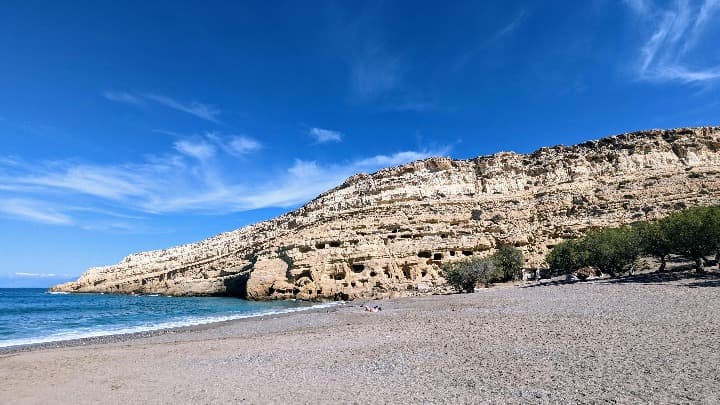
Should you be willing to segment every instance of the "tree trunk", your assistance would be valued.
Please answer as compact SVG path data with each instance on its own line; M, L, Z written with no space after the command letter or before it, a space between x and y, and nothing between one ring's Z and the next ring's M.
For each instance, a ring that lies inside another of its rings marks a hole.
M702 263L702 259L699 257L698 256L695 260L695 269L697 273L702 273L704 272L704 268Z
M664 255L659 257L661 262L660 266L657 271L660 272L664 272L666 267L666 258Z

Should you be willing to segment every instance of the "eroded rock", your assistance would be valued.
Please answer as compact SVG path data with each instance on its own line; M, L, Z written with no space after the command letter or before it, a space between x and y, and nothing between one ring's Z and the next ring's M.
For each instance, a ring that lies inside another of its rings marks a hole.
M507 242L523 250L528 268L544 267L544 255L561 240L579 235L591 228L657 218L684 207L716 204L720 195L720 127L646 131L606 138L577 145L542 148L528 155L505 152L468 160L433 158L379 171L371 175L356 174L340 186L321 195L304 206L283 216L187 245L130 255L117 265L90 269L76 281L54 287L54 291L202 295L231 294L254 299L277 299L284 298L317 299L381 297L436 293L447 288L438 268L445 262L492 254L496 247Z

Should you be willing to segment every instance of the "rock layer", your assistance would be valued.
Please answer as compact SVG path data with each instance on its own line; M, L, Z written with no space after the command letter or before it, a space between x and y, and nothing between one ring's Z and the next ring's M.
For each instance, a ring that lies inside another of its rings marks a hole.
M561 146L542 148L530 154L504 152L468 160L432 158L349 178L345 183L288 214L188 245L130 255L117 265L89 269L76 281L53 287L53 291L124 293L156 293L172 295L235 295L251 299L345 299L424 294L443 291L448 287L439 270L442 263L472 256L487 256L500 244L511 244L523 250L528 268L544 267L544 256L558 241L579 235L593 227L610 226L657 218L684 207L716 204L720 195L720 126L646 131L605 138L569 147Z

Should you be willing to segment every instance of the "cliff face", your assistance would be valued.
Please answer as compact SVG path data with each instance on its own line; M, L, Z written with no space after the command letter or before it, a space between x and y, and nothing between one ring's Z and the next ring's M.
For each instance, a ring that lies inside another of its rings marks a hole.
M544 265L543 258L550 248L564 238L577 236L591 227L618 225L638 220L658 218L683 207L716 204L720 195L720 126L639 132L601 139L570 147L560 146L541 149L528 155L505 152L468 160L433 158L383 170L371 175L359 174L297 210L276 218L188 245L130 255L117 265L89 269L79 280L54 287L54 291L126 293L157 293L173 295L237 295L253 299L296 298L300 299L382 297L428 293L445 290L445 281L438 272L443 262L491 254L497 245L511 243L523 251L528 269Z

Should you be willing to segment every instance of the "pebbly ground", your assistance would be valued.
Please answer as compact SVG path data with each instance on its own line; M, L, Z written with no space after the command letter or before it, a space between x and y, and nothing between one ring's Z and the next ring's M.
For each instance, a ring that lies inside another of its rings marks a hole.
M42 347L0 355L0 398L2 403L388 403L606 403L720 403L720 278L712 274L701 277L682 272L663 275L642 275L621 279L566 284L555 283L486 289L473 294L408 298L378 302L384 309L376 314L362 311L359 301L327 310L237 321L155 335L76 343L56 348Z

